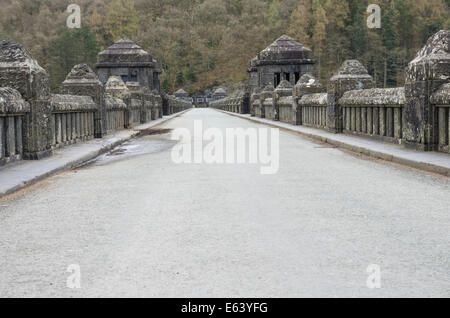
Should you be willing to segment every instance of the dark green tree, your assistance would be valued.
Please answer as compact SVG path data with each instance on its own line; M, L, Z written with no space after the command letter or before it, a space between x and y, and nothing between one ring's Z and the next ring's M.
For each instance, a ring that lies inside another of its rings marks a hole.
M87 26L81 27L83 28L70 30L65 28L60 31L56 39L51 42L49 47L50 63L48 67L51 77L52 90L56 91L59 86L73 67L75 65L85 63L94 68L100 48L95 35Z

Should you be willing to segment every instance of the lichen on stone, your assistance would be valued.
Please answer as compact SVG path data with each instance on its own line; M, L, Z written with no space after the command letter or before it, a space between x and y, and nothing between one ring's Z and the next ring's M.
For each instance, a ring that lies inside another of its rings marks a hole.
M51 96L52 112L60 112L79 111L84 112L89 111L93 111L97 110L97 106L93 101L92 97L87 96L69 95L54 94Z
M25 101L23 99L21 95L17 90L7 87L0 87L0 114L19 114L26 113L30 111L30 105Z
M354 90L345 92L343 96L339 101L340 106L386 106L405 105L405 90L403 86L399 88L378 88L370 89Z
M315 93L313 94L309 94L303 95L301 99L299 101L299 105L304 106L327 106L328 102L328 94L326 93Z
M450 105L450 83L446 83L446 84L440 86L433 94L430 99L430 102L435 105Z

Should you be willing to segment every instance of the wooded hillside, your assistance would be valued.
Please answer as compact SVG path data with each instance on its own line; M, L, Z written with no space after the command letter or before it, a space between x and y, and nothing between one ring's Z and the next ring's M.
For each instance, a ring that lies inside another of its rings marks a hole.
M180 86L191 92L215 85L247 79L246 69L248 61L282 34L288 34L313 50L317 61L315 71L324 83L345 59L358 58L375 78L379 87L403 85L403 69L431 35L441 29L450 29L450 0L67 0L2 0L0 11L0 39L9 38L24 44L41 65L51 72L53 88L57 88L74 64L86 62L93 66L98 52L123 36L128 36L150 52L161 64L164 72L161 80L163 89L171 93ZM66 26L67 7L71 3L80 4L82 12L82 29L69 30ZM366 9L369 3L378 3L382 9L382 29L368 29L366 24L367 16Z

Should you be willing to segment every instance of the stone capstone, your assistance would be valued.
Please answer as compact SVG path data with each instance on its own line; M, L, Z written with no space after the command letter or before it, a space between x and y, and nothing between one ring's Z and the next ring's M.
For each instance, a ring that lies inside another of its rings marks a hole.
M401 105L405 105L405 91L403 87L398 88L385 88L387 89L379 88L347 91L339 101L340 106L366 106Z
M293 91L293 95L297 97L300 97L306 94L320 93L324 91L324 87L322 85L313 75L309 74L304 74L299 80L297 83L294 87Z
M106 95L110 97L114 97L122 99L124 99L128 98L130 94L129 90L124 82L120 76L110 76L105 86L105 91Z
M94 102L92 98L88 96L66 95L54 94L51 98L51 103L53 112L72 112L76 111L80 112L95 111L97 110L97 106Z
M0 87L0 114L19 114L26 113L30 111L30 105L25 101L23 99L21 95L17 90L7 87Z
M439 87L433 94L430 99L431 103L435 105L450 105L450 82Z

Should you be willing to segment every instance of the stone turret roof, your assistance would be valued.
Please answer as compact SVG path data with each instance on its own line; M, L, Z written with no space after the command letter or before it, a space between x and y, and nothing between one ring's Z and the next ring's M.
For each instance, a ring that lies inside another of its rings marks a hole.
M105 91L107 96L112 97L123 99L127 97L129 94L129 90L128 88L120 76L110 76L105 86Z
M212 94L215 95L225 95L227 94L225 90L223 88L219 88Z
M286 35L283 35L274 42L269 46L258 54L257 60L253 59L251 63L255 65L268 64L310 64L314 63L312 57L312 51L293 39Z
M79 64L74 66L67 76L63 84L84 83L100 83L98 77L87 64Z
M8 40L4 40L0 42L0 67L22 67L33 68L38 69L44 71L43 67L40 67L36 60L34 60L26 49L21 45L15 42Z
M414 64L419 62L425 59L446 59L446 60L450 59L450 30L441 30L429 38L426 44L417 54L414 60L409 63Z
M180 89L174 93L175 97L177 95L189 95L184 89Z
M313 88L322 89L323 87L321 83L311 74L307 73L308 74L304 74L299 80L296 85L296 87L309 88Z
M331 79L332 81L337 80L343 78L352 78L365 79L369 79L371 80L372 78L368 73L367 69L357 60L346 60L339 69L336 73Z
M115 43L111 46L105 50L98 54L98 62L97 67L106 66L111 66L111 64L122 64L129 65L130 63L134 64L138 66L143 65L153 66L155 62L150 54L144 50L138 45L132 41L127 38L123 38Z

